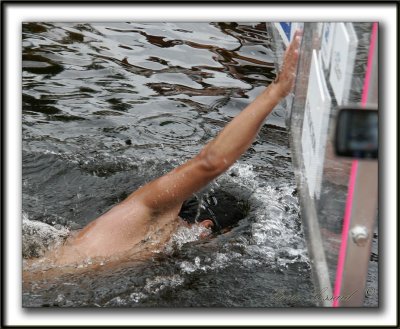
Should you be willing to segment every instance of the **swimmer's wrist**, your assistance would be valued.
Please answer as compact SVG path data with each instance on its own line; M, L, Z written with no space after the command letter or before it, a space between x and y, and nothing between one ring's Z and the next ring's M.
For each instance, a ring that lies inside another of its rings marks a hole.
M272 83L265 89L264 93L270 100L275 102L278 103L284 98L285 98L287 94L284 88L278 83Z

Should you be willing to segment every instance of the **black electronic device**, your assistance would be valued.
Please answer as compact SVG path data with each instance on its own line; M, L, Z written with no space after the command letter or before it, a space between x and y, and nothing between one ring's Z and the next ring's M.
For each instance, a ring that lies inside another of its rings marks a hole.
M360 159L376 159L378 156L378 110L358 107L348 107L346 108L340 108L337 116L336 127L335 142L334 140L336 155Z

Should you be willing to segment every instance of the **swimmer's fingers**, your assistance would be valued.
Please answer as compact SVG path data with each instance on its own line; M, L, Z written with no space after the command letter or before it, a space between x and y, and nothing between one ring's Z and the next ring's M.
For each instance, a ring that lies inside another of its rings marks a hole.
M294 34L293 39L297 38L295 37L300 37L300 39L303 35L303 30L299 29L297 29Z
M303 31L301 30L296 30L293 36L293 39L289 45L286 52L292 52L297 49L299 48L301 41L303 33Z
M283 67L284 70L288 71L293 74L295 74L295 68L296 70L299 54L299 49L301 41L301 35L299 35L300 31L296 31L293 40L290 44L285 53Z

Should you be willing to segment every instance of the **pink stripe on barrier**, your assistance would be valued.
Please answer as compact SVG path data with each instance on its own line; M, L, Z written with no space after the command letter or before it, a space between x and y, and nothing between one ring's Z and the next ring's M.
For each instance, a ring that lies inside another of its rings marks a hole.
M336 273L335 284L333 293L334 297L332 307L339 307L339 298L341 291L344 267L346 256L348 236L349 232L355 186L358 167L358 160L353 160L348 185L348 192L346 202L343 224L342 233L341 244L338 256L338 263ZM368 56L367 67L364 82L361 101L361 104L364 108L367 104L370 82L373 65L373 57L376 45L378 27L378 23L374 22L372 27L370 44Z
M332 307L339 307L339 300L338 296L340 296L344 266L347 247L348 236L350 225L350 221L352 209L354 192L355 185L358 167L358 162L356 159L352 164L348 186L348 191L344 216L342 231L341 243L338 258L338 263L336 273L335 287L334 288L333 295L337 298L334 298Z

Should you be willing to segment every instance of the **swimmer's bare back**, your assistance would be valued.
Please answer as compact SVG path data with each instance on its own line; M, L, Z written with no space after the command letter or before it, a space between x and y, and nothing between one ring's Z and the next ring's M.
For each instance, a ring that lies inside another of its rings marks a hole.
M60 265L74 263L78 263L91 258L109 258L113 256L127 252L138 254L142 257L146 257L154 250L162 247L176 229L180 220L177 216L175 209L167 210L161 215L153 214L150 209L133 198L128 201L128 199L115 206L107 212L67 239L63 246L52 251L47 255L54 263Z
M265 119L279 102L291 91L295 78L300 40L300 36L296 36L286 51L282 68L275 82L271 84L250 104L223 129L216 138L207 144L197 156L163 176L145 185L134 192L120 203L82 229L79 233L72 237L61 247L49 255L58 264L68 264L78 262L88 258L106 258L132 250L142 250L146 253L158 248L168 240L176 228L184 222L177 217L183 202L229 168L250 146L254 140Z

